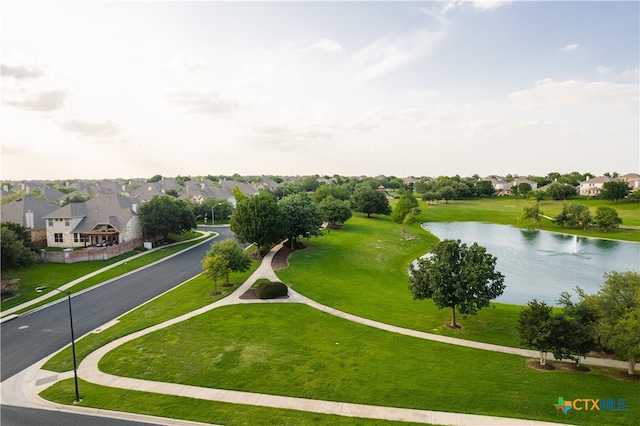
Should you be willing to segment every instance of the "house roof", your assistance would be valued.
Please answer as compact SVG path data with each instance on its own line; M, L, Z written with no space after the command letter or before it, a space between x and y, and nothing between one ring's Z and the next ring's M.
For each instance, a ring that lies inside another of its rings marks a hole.
M602 183L616 181L621 180L617 178L613 178L605 176L599 176L581 182L581 186L583 184L589 184Z
M120 194L109 192L101 192L95 197L83 203L71 203L59 209L44 218L73 218L84 217L73 231L82 233L91 231L96 225L105 224L109 224L121 232L134 214L132 210L132 200Z
M4 222L12 222L17 223L23 226L27 226L25 216L28 211L33 212L34 224L34 229L45 229L45 223L44 216L45 216L58 209L58 206L42 199L31 196L24 196L24 197L10 202L1 206L0 211L1 220Z

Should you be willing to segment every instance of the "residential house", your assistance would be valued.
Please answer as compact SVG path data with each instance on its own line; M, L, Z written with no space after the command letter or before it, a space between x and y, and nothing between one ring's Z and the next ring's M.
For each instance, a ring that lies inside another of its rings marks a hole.
M603 184L607 182L619 181L621 179L604 176L599 176L587 180L580 183L579 194L585 196L598 196L602 189Z
M505 194L511 194L513 185L514 186L516 186L522 183L526 183L530 185L532 190L536 190L538 188L536 182L526 178L522 177L516 177L511 181L506 183L503 187Z
M138 239L143 240L142 228L138 214L138 203L122 195L110 192L103 192L83 203L70 203L43 217L46 221L46 231L47 245L51 247L71 248L93 246L108 246Z
M618 177L620 179L628 183L630 191L634 191L640 189L640 174L634 173L628 173L626 174Z
M481 180L490 181L495 191L498 195L505 195L505 188L508 182L505 181L504 178L497 176L493 175L484 178Z
M57 204L35 197L27 195L7 203L0 207L1 218L2 222L13 222L25 227L31 232L31 241L35 247L43 248L47 245L45 221L43 217L51 213L59 208Z

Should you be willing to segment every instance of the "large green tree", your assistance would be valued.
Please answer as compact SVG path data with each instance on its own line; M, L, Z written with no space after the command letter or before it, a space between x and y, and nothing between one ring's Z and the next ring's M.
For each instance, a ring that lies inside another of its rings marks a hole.
M485 248L474 242L470 247L458 240L444 240L434 246L430 254L417 261L417 267L412 265L410 269L410 288L415 300L432 299L439 309L450 308L452 312L451 327L458 328L456 320L456 309L463 314L476 314L479 309L489 306L491 300L500 296L505 289L504 278L503 274L495 270L496 258L487 252Z
M618 227L622 222L622 220L615 209L610 207L604 206L599 206L596 210L595 214L593 218L593 223L600 228L605 232Z
M231 239L226 239L221 241L213 243L205 255L205 259L203 264L207 264L207 258L214 257L220 255L227 261L226 281L229 283L229 272L243 272L249 269L251 262L249 255L245 252L237 240Z
M352 213L349 201L337 199L330 195L322 200L319 205L320 211L322 212L324 220L331 225L339 225L344 223L352 217Z
M532 301L528 302L527 306L521 310L518 320L518 328L522 344L535 348L540 352L540 365L546 365L546 354L551 344L552 332L552 307L547 306L545 302L538 302L535 298Z
M0 237L1 249L0 247L1 259L0 268L2 272L9 270L30 266L38 262L38 255L30 248L30 233L25 228L18 224L7 222L3 222L0 231Z
M354 190L351 199L351 203L352 207L355 211L367 214L367 218L372 214L376 214L391 215L391 207L384 191L373 189L369 184L363 183L357 185Z
M595 325L598 317L598 313L594 306L586 300L586 295L578 288L576 288L581 299L579 302L575 303L571 300L571 295L567 292L562 292L558 302L563 306L563 310L551 318L551 337L550 346L555 358L559 360L566 359L571 359L579 366L581 357L582 358L595 347L594 333Z
M620 272L613 271L605 275L605 281L598 293L590 298L597 308L599 313L599 317L596 326L596 333L597 339L603 347L613 349L618 357L629 360L628 374L635 374L635 363L640 361L640 273L633 271Z
M289 195L280 200L278 204L285 216L287 221L287 236L293 250L298 238L301 237L322 236L321 228L323 223L323 215L317 204L311 198L306 192L302 192L295 194Z
M612 181L603 183L600 195L601 198L615 202L620 199L625 198L629 192L629 188L627 183L623 181Z
M586 205L575 203L565 203L561 212L555 219L555 221L559 226L586 230L592 220L592 218L589 209Z
M197 226L195 215L191 207L186 201L169 196L164 195L162 196L155 196L150 200L142 204L140 208L141 215L140 218L144 234L146 238L161 239L166 239L169 233L179 233L189 231Z
M420 212L415 210L419 207L418 201L411 190L405 190L397 201L395 206L391 215L392 220L398 223L402 224L406 216L413 210L416 214Z
M558 182L552 182L547 188L546 192L552 199L556 200L560 200L562 199L567 200L568 198L576 195L576 191L575 187L569 184L562 183Z
M287 236L288 232L287 225L287 219L273 195L267 192L262 192L258 194L238 201L236 209L231 217L230 228L241 242L255 243L262 255L265 247L278 242Z

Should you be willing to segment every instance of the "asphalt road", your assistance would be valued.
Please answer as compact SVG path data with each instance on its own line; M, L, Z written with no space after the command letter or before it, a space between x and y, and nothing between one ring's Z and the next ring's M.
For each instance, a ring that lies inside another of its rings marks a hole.
M0 412L0 417L2 422L2 426L85 426L89 425L94 426L148 426L152 423L147 423L135 422L121 419L101 417L37 409L10 406L2 405Z
M72 297L71 301L73 314L74 332L76 339L160 294L193 277L202 271L201 261L211 244L207 243L191 249L163 262L89 291ZM70 335L68 303L65 297L59 303L1 324L0 357L0 381L3 381L70 343ZM216 232L220 233L219 239L234 237L228 227L216 227Z

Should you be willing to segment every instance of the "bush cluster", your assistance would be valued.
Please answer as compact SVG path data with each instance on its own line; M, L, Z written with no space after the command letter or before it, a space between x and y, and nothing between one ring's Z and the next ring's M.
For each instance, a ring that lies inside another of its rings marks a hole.
M263 282L257 286L255 290L256 294L259 299L271 299L288 295L288 287L281 282Z

